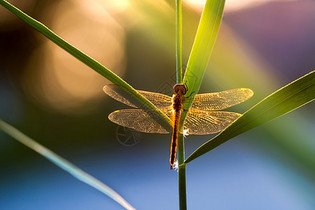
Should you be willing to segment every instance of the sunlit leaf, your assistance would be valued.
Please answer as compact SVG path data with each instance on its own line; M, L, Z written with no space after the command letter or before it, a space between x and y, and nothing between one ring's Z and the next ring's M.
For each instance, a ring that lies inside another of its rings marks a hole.
M224 7L225 3L225 0L207 0L206 4L203 11L195 38L193 46L191 51L183 81L187 88L186 96L192 97L199 92L199 90L210 56L218 34L221 22ZM190 107L192 100L187 100L187 103L183 104L186 110Z
M315 96L315 71L313 71L308 74L298 79L284 87L275 92L264 99L248 111L242 116L218 135L201 146L195 151L186 159L185 164L208 152L230 139L247 131L271 120L287 113L301 106L314 100Z

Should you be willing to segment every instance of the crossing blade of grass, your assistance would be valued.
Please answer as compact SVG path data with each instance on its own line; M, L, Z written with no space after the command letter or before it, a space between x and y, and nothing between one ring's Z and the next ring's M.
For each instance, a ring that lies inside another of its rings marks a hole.
M223 11L225 3L225 0L207 0L201 17L195 38L191 52L189 58L186 71L184 77L183 82L188 90L186 94L189 98L193 98L195 94L197 94L200 88L201 83L207 66L210 58L211 53L217 37L219 30L222 18ZM192 100L187 100L183 107L187 110L191 106Z
M291 83L268 96L245 113L237 120L218 135L201 146L195 151L186 159L185 164L208 152L225 142L232 138L245 132L262 124L296 109L305 104L310 102L314 100L315 96L315 70Z
M203 11L201 17L191 52L189 58L183 80L183 84L187 87L187 92L185 96L184 107L181 117L181 127L183 124L184 120L191 105L194 97L199 91L202 80L210 58L211 53L215 43L219 30L222 18L225 0L207 0Z
M38 153L62 169L66 171L72 175L79 180L85 183L107 195L118 203L125 208L129 210L134 210L135 208L133 207L117 193L109 187L71 163L50 150L41 145L15 128L0 119L0 129L21 143Z
M120 77L107 68L94 59L87 55L64 40L57 35L51 30L43 24L24 13L23 12L6 1L0 0L0 4L11 12L30 26L34 28L60 47L79 60L97 72L110 81L115 84L133 97L137 100L144 105L145 108L155 114L161 125L168 130L172 130L171 121L168 116L161 111L153 104L148 100L140 94L132 87Z

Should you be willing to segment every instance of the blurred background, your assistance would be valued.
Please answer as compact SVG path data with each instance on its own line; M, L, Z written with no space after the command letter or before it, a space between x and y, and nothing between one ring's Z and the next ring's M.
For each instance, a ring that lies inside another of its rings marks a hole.
M107 115L115 110L127 107L103 94L102 88L108 81L75 59L0 6L0 117L40 143L67 159L113 188L137 209L178 209L177 173L169 170L170 135L143 134L118 127L107 119ZM315 203L315 110L314 102L233 139L190 163L187 168L188 209L297 209L302 210L314 209ZM12 4L46 25L63 38L97 60L120 76L137 89L171 94L174 83L175 63L175 24L174 1L126 0L66 0L30 0L26 1L10 0ZM254 98L232 109L241 113L277 89L313 70L315 66L315 2L310 0L226 0L226 6L222 25L200 92L212 92L241 87L251 88L255 93ZM106 196L77 180L36 153L0 131L0 209L123 209ZM183 42L184 64L186 64L205 0L183 0ZM190 153L213 136L189 136L186 140L186 155Z

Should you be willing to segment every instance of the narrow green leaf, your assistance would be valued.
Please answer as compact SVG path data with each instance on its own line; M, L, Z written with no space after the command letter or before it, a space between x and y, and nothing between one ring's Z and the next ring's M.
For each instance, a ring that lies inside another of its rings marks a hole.
M35 141L18 130L0 119L0 129L21 143L38 153L62 169L66 171L79 180L87 184L105 194L114 200L122 206L127 209L134 210L134 208L125 200L117 193L109 187L90 175L79 168L65 159L61 157L52 151L46 148Z
M126 92L132 96L141 103L149 110L156 115L159 119L160 124L167 129L171 129L171 121L166 114L161 111L148 100L140 94L132 87L126 82L117 75L101 64L97 61L65 41L43 24L24 13L6 1L0 0L0 4L26 23L41 33L53 42L76 58L97 72L110 81L118 86Z
M203 11L201 17L193 45L187 65L183 81L183 83L187 88L187 93L185 94L184 109L181 115L181 123L180 127L182 127L188 111L191 105L195 95L199 92L200 86L207 66L210 58L211 53L217 37L221 22L225 3L225 0L207 0Z
M185 163L187 163L206 153L232 138L245 132L262 124L287 113L301 106L314 100L315 96L315 71L313 71L308 74L298 79L270 95L257 104L245 113L237 120L218 135L201 146L195 151L186 159Z
M197 94L200 88L201 83L214 45L217 37L222 17L224 7L225 3L225 0L207 0L200 21L193 45L187 65L187 68L184 77L183 82L188 90L186 94L188 98L183 106L187 110L191 106L192 100L188 100L193 98L195 94Z

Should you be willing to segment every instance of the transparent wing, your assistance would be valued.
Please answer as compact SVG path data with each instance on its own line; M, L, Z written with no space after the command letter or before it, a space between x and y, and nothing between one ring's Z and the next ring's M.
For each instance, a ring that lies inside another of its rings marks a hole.
M108 85L105 85L103 89L106 94L114 99L127 105L132 107L139 108L143 107L143 105L122 90L117 86L112 84ZM150 101L156 106L159 108L163 108L169 106L171 106L172 102L172 98L169 96L163 94L145 91L138 90L139 93L145 97Z
M247 88L239 88L237 89L233 89L220 92L210 93L201 94L197 94L194 99L192 104L192 108L208 111L213 110L220 110L228 108L238 104L245 101L251 97L253 96L253 91Z
M233 112L219 111L207 111L199 110L192 108L190 108L189 113L188 111L187 116L184 125L184 130L188 129L188 134L199 135L203 135L215 133L219 132L223 130L232 123L239 117L241 116L241 114Z
M122 109L111 113L108 117L111 121L119 125L133 129L141 132L148 133L155 133L166 134L170 132L171 131L168 131L163 127L159 124L157 119L153 119L155 118L147 112L141 109ZM165 113L166 113L170 118L172 114L171 108L166 108L168 109L160 109Z

